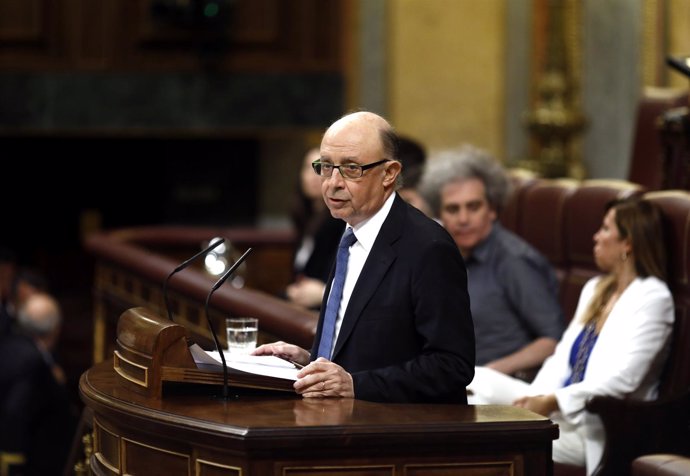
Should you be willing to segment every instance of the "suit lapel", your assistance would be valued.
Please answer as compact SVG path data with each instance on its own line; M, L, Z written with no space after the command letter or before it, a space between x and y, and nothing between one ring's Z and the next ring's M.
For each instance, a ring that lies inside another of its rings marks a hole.
M332 358L335 359L352 332L364 308L378 288L386 273L397 257L397 254L391 245L399 239L403 228L406 204L397 194L392 207L380 230L354 288L343 319Z

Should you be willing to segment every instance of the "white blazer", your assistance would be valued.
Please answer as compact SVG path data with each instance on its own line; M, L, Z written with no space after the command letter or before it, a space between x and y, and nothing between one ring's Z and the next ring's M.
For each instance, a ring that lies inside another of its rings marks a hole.
M671 293L664 282L654 277L638 278L631 283L617 301L606 321L591 352L585 373L582 381L563 388L564 381L570 376L569 358L574 341L583 329L582 316L593 296L596 284L602 277L598 276L589 280L582 289L575 315L558 344L553 355L546 360L529 388L529 395L555 393L561 413L555 416L573 429L584 425L585 446L588 475L598 465L603 451L604 435L602 424L598 416L584 412L586 402L591 396L602 395L650 400L657 396L659 380L669 349L669 343L674 321L674 307Z

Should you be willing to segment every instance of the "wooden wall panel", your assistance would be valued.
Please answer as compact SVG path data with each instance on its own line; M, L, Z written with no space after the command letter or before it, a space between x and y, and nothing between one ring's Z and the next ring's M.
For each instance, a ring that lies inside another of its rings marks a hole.
M41 41L43 32L42 23L42 6L39 0L9 0L0 3L0 38L3 42L20 44L25 43L37 43Z
M61 25L63 21L63 0L0 0L0 69L33 69L38 65L52 67L64 61L67 53L64 36L60 33L65 29Z
M216 16L199 13L208 0L99 0L0 0L0 70L35 70L176 71L193 71L210 68L218 71L265 72L338 72L341 67L342 0L218 0L212 3L220 6Z
M70 0L69 16L71 25L65 33L70 41L70 52L72 60L66 67L81 70L102 70L108 67L110 55L115 47L112 38L112 32L117 26L112 23L113 11L113 3L108 0L95 1L91 0Z

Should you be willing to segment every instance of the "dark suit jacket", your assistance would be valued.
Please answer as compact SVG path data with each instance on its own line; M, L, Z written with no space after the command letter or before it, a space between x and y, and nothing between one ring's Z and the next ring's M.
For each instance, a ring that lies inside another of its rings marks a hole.
M0 337L0 452L21 453L26 457L26 463L22 468L20 474L28 476L39 475L60 475L67 460L77 420L71 411L67 390L54 379L51 369L32 340L25 336L12 333Z
M443 227L397 196L389 213L382 226L357 282L345 313L332 358L353 376L355 398L373 401L404 402L467 403L465 387L473 380L475 357L474 331L470 309L465 266L456 244ZM333 276L331 275L325 294L311 358L316 356L322 328L324 312Z

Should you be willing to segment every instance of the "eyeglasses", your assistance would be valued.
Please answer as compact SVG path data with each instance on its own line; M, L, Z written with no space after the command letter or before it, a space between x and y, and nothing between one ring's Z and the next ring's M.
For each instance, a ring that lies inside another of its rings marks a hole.
M348 179L356 179L362 177L364 171L389 161L391 159L385 159L365 165L353 164L342 164L338 166L326 162L316 161L312 162L312 166L315 172L322 177L328 178L332 176L334 169L338 169L342 177Z

